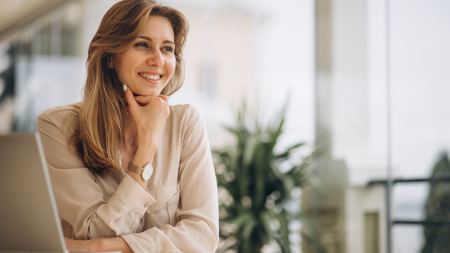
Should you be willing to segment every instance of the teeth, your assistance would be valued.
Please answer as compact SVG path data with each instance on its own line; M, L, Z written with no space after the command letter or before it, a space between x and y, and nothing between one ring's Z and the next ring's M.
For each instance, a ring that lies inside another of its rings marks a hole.
M148 79L153 80L159 80L161 77L161 75L153 75L142 73L140 73L140 77L141 76Z

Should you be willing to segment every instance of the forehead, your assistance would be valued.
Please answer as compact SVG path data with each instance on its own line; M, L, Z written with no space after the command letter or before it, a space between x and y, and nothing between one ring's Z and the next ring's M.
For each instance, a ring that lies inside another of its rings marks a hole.
M172 26L170 22L166 17L158 16L149 16L145 22L144 20L144 23L139 32L139 36L145 36L150 38L153 40L167 40L174 41L174 32Z

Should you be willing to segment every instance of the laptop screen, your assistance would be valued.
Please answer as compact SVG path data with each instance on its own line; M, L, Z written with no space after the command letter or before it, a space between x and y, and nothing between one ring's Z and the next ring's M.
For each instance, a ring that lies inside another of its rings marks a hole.
M67 252L65 249L63 236L54 196L42 146L40 140L38 133L34 134L20 134L0 135L0 251L30 251L53 252Z

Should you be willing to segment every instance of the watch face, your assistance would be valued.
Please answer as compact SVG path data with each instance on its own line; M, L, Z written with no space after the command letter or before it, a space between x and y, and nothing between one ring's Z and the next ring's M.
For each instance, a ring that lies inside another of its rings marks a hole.
M153 172L153 168L151 164L150 163L145 166L141 176L143 180L147 181L151 176Z

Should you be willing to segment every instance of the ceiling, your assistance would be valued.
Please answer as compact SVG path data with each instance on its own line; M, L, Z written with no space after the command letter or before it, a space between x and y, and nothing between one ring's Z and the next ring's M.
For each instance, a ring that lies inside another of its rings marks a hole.
M0 0L0 41L5 39L14 34L14 32L23 27L31 23L46 13L70 1L58 0L13 0L15 1L7 0Z

